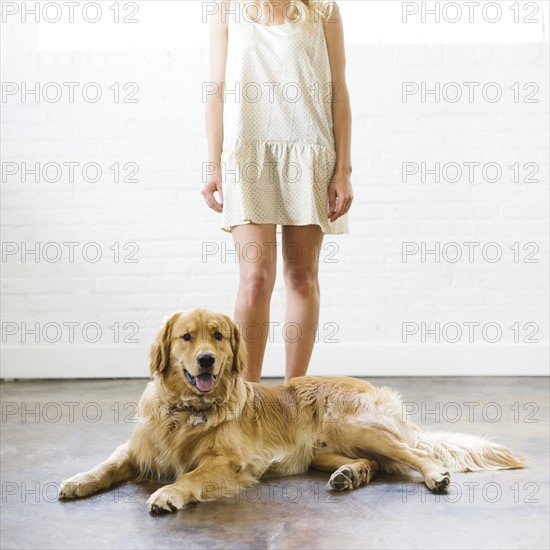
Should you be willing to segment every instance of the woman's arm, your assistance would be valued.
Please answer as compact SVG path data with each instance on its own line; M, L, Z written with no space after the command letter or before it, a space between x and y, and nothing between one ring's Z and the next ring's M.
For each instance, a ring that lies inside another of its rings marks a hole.
M227 20L227 9L231 0L222 0L218 2L219 8L218 12L212 15L210 26L210 50L211 84L215 86L216 92L207 96L206 107L206 123L209 157L209 164L216 168L213 172L209 173L206 185L203 187L202 194L208 206L217 212L222 212L223 199L221 165L221 157L223 141L223 90L225 78L228 41ZM217 201L214 195L215 191L219 193L221 204Z
M333 128L337 160L334 174L328 190L329 196L329 220L333 222L346 213L350 209L353 198L353 191L350 179L352 170L351 161L351 136L352 120L349 94L346 82L345 71L346 62L343 27L339 8L335 2L330 2L329 7L330 11L324 24L324 28L330 64L333 91L332 102Z

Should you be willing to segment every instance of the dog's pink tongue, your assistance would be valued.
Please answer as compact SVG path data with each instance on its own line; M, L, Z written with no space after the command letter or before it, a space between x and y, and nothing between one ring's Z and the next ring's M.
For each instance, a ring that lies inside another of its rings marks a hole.
M212 390L214 386L215 382L213 375L209 374L201 374L196 377L196 386L200 391L204 392L208 392Z

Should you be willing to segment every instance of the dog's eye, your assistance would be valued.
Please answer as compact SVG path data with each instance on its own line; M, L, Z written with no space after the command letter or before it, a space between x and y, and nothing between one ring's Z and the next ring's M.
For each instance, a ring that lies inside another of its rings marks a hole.
M186 333L181 337L186 341L190 341L191 339L191 335L190 333Z
M223 336L220 332L216 331L214 334L215 339L218 340L222 340Z

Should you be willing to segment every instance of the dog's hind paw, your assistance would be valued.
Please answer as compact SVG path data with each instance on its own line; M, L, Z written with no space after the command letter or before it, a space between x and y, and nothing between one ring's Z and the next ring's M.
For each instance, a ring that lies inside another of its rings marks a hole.
M450 475L448 471L443 473L439 473L430 477L426 477L425 481L430 490L442 493L446 492L450 484Z
M353 489L355 480L355 475L352 469L346 466L343 466L334 472L328 482L326 487L328 490L339 491L343 491Z

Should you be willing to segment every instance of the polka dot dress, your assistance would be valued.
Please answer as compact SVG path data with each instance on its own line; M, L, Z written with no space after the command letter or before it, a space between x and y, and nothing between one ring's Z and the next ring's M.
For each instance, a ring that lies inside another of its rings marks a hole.
M222 152L223 229L229 232L232 226L248 223L300 226L318 224L325 234L348 233L348 214L333 222L328 221L328 187L334 172L336 161L331 102L331 73L323 25L318 16L309 29L291 20L279 25L267 26L254 22L256 11L246 11L243 2L233 1L228 16L228 48L224 96L224 136Z

